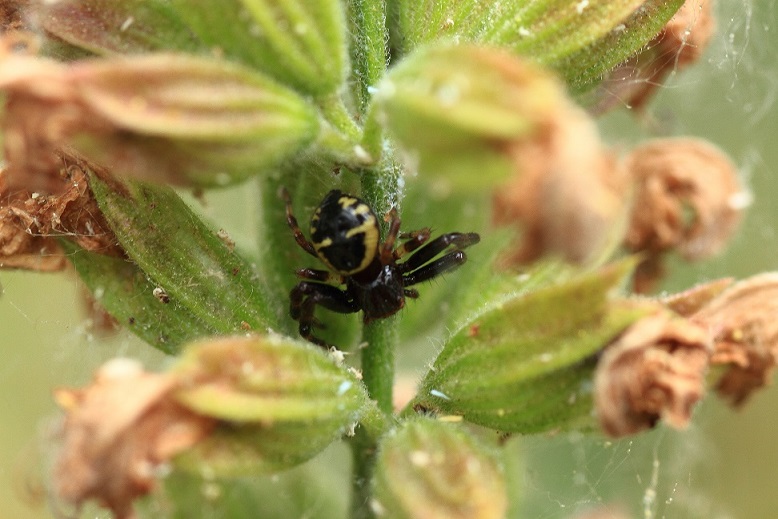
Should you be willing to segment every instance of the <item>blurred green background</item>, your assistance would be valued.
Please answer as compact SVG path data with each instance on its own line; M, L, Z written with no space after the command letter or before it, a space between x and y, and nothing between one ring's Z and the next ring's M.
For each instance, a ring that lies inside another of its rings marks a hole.
M778 430L778 390L774 386L756 395L742 411L732 411L711 397L697 409L690 429L680 432L662 428L631 439L614 442L575 434L552 437L513 438L508 444L518 461L512 471L523 496L521 507L513 515L531 518L565 518L577 511L603 503L619 503L635 517L760 519L778 516L778 492L774 491L778 468L778 446L773 433ZM718 2L718 32L699 66L670 79L648 111L649 120L638 121L625 110L606 116L600 124L609 143L625 148L641 139L654 136L691 135L709 139L725 150L740 167L742 178L755 197L740 231L724 255L695 267L673 261L664 290L675 291L707 279L731 275L739 278L778 268L778 144L778 29L775 0ZM124 334L108 339L97 337L84 316L80 289L72 276L0 272L0 349L0 519L28 519L50 517L40 467L51 461L49 420L57 414L50 393L57 387L87 383L95 366L116 355L138 358L153 368L164 365L166 358ZM343 459L347 453L337 446L306 471L316 474L316 467L331 467L330 459ZM308 489L312 498L325 487L335 492L331 478L328 486ZM297 502L302 515L317 507Z

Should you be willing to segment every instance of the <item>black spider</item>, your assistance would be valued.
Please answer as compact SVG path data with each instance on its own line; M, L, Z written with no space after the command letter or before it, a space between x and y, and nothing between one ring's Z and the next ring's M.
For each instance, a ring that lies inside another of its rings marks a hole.
M460 267L467 259L463 249L479 242L481 237L475 233L448 233L429 241L431 229L427 228L400 235L400 220L395 209L391 209L388 233L384 241L380 242L378 220L374 212L364 201L336 190L330 191L313 214L310 227L311 241L306 240L293 213L290 194L283 188L282 195L286 203L286 217L296 241L305 251L321 260L330 270L302 268L295 272L302 279L290 292L290 314L299 324L299 334L311 342L324 347L331 346L313 334L313 327L320 324L313 315L317 304L335 312L348 313L363 311L365 323L393 315L405 306L405 297L416 298L420 295L415 289L406 288ZM397 262L408 253L412 253L404 263ZM398 238L406 240L395 249L395 243ZM345 285L344 290L326 283Z

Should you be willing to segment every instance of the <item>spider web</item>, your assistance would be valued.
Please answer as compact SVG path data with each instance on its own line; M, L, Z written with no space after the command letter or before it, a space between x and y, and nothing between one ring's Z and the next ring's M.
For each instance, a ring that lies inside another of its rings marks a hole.
M508 480L517 503L511 510L511 517L547 519L573 517L575 513L606 504L619 506L635 518L754 518L775 517L778 506L774 483L778 462L778 447L772 434L777 425L778 391L768 390L756 396L744 411L736 414L711 397L697 409L690 429L679 432L663 428L628 439L613 442L595 436L561 433L554 436L514 438L507 445ZM672 265L673 274L664 287L676 291L702 280L729 275L740 277L775 268L778 249L775 239L778 204L772 194L778 191L778 147L773 143L778 132L778 112L775 101L778 91L778 26L775 22L776 0L717 2L718 30L700 64L671 77L658 93L641 127L626 109L603 118L601 126L607 142L624 146L647 137L689 134L709 139L729 152L755 196L749 215L726 254L700 266ZM164 362L163 357L125 333L110 341L95 341L75 302L80 297L74 284L55 276L0 272L0 284L5 292L0 299L0 324L3 330L4 356L0 368L1 407L4 425L0 429L0 515L22 519L50 517L34 486L23 488L30 481L15 469L42 417L55 412L49 393L54 386L84 384L102 361L121 354L140 359L151 368ZM286 487L286 476L246 484L248 489L269 481L271 494L281 492L284 502L296 502L302 517L335 517L319 503L321 486L312 485L302 502ZM302 468L318 480L328 480L327 492L347 492L347 471L337 469L340 486L330 476L332 466L348 465L348 451L337 445L326 456ZM22 501L38 503L30 509Z

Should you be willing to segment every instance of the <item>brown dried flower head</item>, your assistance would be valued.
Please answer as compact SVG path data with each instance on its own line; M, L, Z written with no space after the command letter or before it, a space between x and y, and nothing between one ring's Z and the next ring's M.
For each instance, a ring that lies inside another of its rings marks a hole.
M514 178L494 192L493 222L501 225L518 224L523 231L522 240L502 258L505 266L528 263L546 254L560 255L568 261L582 263L601 253L619 230L626 206L626 179L617 168L613 157L602 144L595 124L585 112L568 104L550 119L530 138L520 140L512 144L509 149L514 165Z
M87 250L115 256L122 256L123 252L100 211L89 187L86 174L73 157L60 155L60 163L56 173L49 176L46 182L51 194L34 192L24 188L15 188L10 184L6 171L0 171L0 268L18 268L42 271L54 271L64 269L67 262L55 237L66 237Z
M642 110L663 84L669 74L692 65L698 61L707 47L715 29L715 20L711 0L687 0L663 29L649 44L644 52L622 64L611 72L600 88L600 100L594 111L601 113L619 105L626 105L637 111Z
M150 491L161 466L175 455L197 443L211 431L215 421L195 414L179 404L171 396L178 383L172 375L145 373L136 362L126 359L116 359L105 364L98 372L92 385L78 390L59 389L56 394L57 401L67 414L64 421L61 451L56 463L54 475L56 494L63 500L77 506L88 499L95 499L111 509L118 519L133 517L132 500Z
M764 273L739 282L734 285L693 315L692 319L709 329L713 337L714 351L711 361L714 365L726 365L726 370L716 384L717 393L735 405L742 405L754 391L770 383L778 354L778 273Z
M595 376L595 405L601 426L609 436L620 437L653 427L660 418L673 427L680 428L687 426L694 405L704 395L704 377L707 370L710 354L710 340L706 329L692 322L675 316L664 310L638 321L627 329L615 342L607 347L598 364Z
M624 239L625 245L630 251L647 253L635 276L635 289L639 292L648 292L663 274L662 254L671 250L678 251L687 261L699 260L717 253L724 247L739 223L742 211L749 201L749 196L743 190L738 179L736 168L725 154L706 141L688 138L673 138L650 141L636 148L626 159L624 165L634 184L634 199L627 233Z

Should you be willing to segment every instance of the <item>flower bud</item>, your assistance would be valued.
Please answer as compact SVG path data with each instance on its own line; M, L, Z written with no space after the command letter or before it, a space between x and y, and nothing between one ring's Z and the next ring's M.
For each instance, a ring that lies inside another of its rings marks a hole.
M337 365L320 349L272 336L268 337L251 336L247 337L232 337L193 344L186 350L172 372L180 384L175 397L183 405L198 414L219 420L222 427L181 461L184 465L196 467L208 464L218 475L271 472L298 464L312 457L337 438L352 424L356 422L368 399L362 384L351 374Z
M591 380L598 352L643 312L641 308L608 297L609 292L629 270L629 264L623 263L578 278L529 292L520 291L506 295L468 319L450 338L421 384L420 392L414 401L415 406L429 411L462 416L467 421L506 432L536 433L554 429L591 426L592 394Z
M504 517L507 509L506 489L502 470L496 461L473 437L454 425L426 419L420 419L404 423L394 434L384 438L380 446L374 479L374 499L371 505L377 518L408 519L499 519Z
M30 57L12 56L0 60L0 88L6 91L8 104L3 122L6 133L5 150L11 170L21 176L35 174L49 166L35 163L68 143L116 172L153 180L177 182L194 181L201 184L225 184L276 164L290 154L308 145L316 136L319 128L316 110L298 94L251 70L226 62L183 55L155 54L102 60L84 60L65 65Z
M386 78L379 86L374 98L380 117L397 140L412 168L426 174L442 175L461 186L494 183L510 170L508 154L503 150L509 143L528 136L555 114L565 98L561 87L552 76L528 62L521 61L501 51L471 46L438 46L419 49L390 71Z

